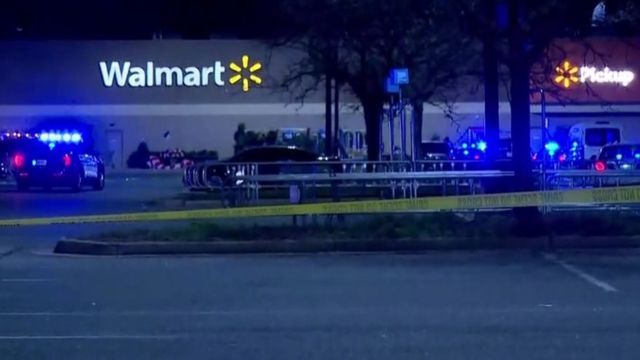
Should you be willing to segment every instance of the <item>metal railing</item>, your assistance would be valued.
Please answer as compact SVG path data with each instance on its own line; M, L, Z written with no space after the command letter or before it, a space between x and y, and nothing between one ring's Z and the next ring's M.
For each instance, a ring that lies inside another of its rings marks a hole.
M551 189L574 188L613 186L621 186L633 184L640 184L640 170L607 170L602 172L598 172L594 170L583 170L568 169L564 170L547 170L547 183Z
M229 198L240 199L254 205L261 200L261 192L271 190L279 190L283 200L287 197L284 192L295 186L303 193L313 193L320 189L331 189L331 194L339 193L346 189L370 189L383 191L391 198L413 198L418 197L422 188L429 187L437 190L436 195L472 194L485 192L488 179L507 179L515 174L511 171L487 170L436 170L450 163L473 167L478 162L425 161L413 163L398 161L370 162L364 161L326 162L305 163L289 162L238 164L222 163L212 164L224 172L224 176L214 175L208 171L208 165L195 166L185 170L183 178L184 184L192 189L219 192L222 199ZM613 186L621 186L631 184L640 184L640 170L609 170L602 172L591 170L561 169L548 169L543 173L539 168L534 170L541 189L553 190L569 188ZM500 186L508 186L509 181L502 181ZM259 170L269 170L265 173L261 174Z
M512 177L514 172L490 170L481 170L477 171L443 171L421 172L370 173L298 174L256 175L235 177L236 185L244 187L249 198L256 203L259 199L260 189L270 184L280 184L286 186L298 186L303 192L310 186L314 188L323 185L337 185L341 187L375 187L390 190L390 198L417 198L421 187L429 186L441 188L441 194L446 196L448 187L453 187L453 194L459 194L461 188L468 189L468 194L473 194L482 189L480 180L493 178Z
M319 173L382 173L415 172L458 171L486 170L486 162L481 161L445 160L417 161L413 163L409 161L371 161L348 160L344 161L291 162L232 163L219 162L192 166L184 170L183 177L183 182L186 187L197 190L208 190L219 186L215 177L206 170L210 167L216 167L222 172L229 176L242 175L263 175L261 169L269 169L265 172L270 174L277 173L283 174L296 173L314 174Z

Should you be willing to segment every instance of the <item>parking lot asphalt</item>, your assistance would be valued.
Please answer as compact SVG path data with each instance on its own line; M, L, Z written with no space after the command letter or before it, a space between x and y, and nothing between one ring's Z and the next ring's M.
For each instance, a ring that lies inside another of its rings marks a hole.
M35 188L28 192L17 192L14 184L7 182L0 183L0 218L13 218L99 214L128 211L143 211L149 202L158 199L171 197L183 191L180 173L161 173L153 172L147 173L137 172L135 173L122 173L109 175L106 180L106 185L104 191L93 191L86 188L81 192L74 193L67 189L55 189L50 192L46 192L41 189Z
M1 219L104 214L147 211L153 209L153 201L170 198L184 191L179 173L143 172L127 172L111 174L107 177L105 191L86 190L76 193L63 189L55 189L49 193L36 188L29 192L16 192L14 184L5 181L0 183L0 215ZM84 224L80 225L63 225L16 228L0 228L0 247L35 247L51 249L60 238L86 235L117 229L137 228L141 227L166 226L171 224Z
M639 251L567 252L552 256L527 252L457 252L404 255L221 256L213 257L153 257L105 258L40 255L26 250L0 258L0 355L9 359L408 359L637 359L640 352L640 256Z

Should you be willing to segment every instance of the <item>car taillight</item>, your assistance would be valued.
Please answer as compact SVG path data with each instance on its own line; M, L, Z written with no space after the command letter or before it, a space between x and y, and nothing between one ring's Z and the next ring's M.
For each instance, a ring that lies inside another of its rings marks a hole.
M567 157L565 154L561 154L559 157L559 161L562 162L566 161Z
M17 168L22 168L25 164L25 156L21 154L16 154L15 156L14 154L13 160L14 166Z
M596 171L601 172L605 171L606 169L606 164L602 161L597 161L594 167Z
M65 154L63 157L63 162L65 167L70 167L72 164L72 159L70 155L69 154Z

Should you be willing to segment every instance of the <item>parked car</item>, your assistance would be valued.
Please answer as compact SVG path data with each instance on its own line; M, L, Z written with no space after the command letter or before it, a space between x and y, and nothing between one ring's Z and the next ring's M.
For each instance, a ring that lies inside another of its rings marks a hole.
M623 171L621 172L636 170L640 169L640 144L616 144L602 147L593 166L596 172L605 173L608 171ZM638 177L632 176L623 176L619 177L605 177L598 179L599 185L604 186L629 185L636 185L640 184Z
M544 163L546 162L546 169L563 169L575 167L575 163L571 159L562 149L558 149L554 151L550 152L545 149L542 149L537 152L532 152L532 161L534 168L542 169Z
M103 161L98 155L85 149L79 141L71 141L71 134L60 135L56 134L53 140L32 138L15 139L9 156L11 163L11 172L15 179L18 190L23 191L36 186L48 189L55 187L69 187L75 191L79 191L84 186L90 186L95 190L102 190L105 185L105 170ZM77 135L73 135L75 140Z
M193 166L185 169L183 180L184 185L194 190L207 189L213 186L226 186L233 185L234 177L251 174L268 175L291 173L307 173L316 172L341 171L341 167L337 165L327 165L323 166L317 162L327 161L331 159L300 148L284 146L270 146L266 147L258 147L245 150L227 159L218 162Z
M451 170L451 163L447 161L452 159L453 151L449 143L437 141L423 141L420 146L421 154L421 158L417 160L422 161L419 168L422 171L436 171Z
M422 160L447 160L451 159L452 150L448 143L442 142L422 142L421 145Z
M13 141L7 139L3 136L0 136L0 179L6 179L11 176L10 165L10 158L11 148Z
M0 156L0 179L7 179L10 175L9 165L8 158L6 159Z
M602 147L594 167L597 171L602 172L608 170L633 170L640 169L640 144L617 144L613 145L609 145Z

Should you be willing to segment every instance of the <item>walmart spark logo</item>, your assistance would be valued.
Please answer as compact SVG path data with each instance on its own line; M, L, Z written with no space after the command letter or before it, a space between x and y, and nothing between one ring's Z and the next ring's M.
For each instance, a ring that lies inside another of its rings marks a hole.
M241 66L240 66L234 62L230 62L229 68L236 73L229 79L230 84L234 84L242 82L242 92L248 92L250 88L250 82L258 85L262 84L262 78L256 73L262 68L262 64L259 62L255 62L250 66L250 59L248 55L243 55L241 59Z
M557 84L562 86L566 89L570 88L573 84L577 84L579 81L578 72L581 70L576 66L572 65L569 61L564 61L563 65L555 67L556 75L554 82Z

